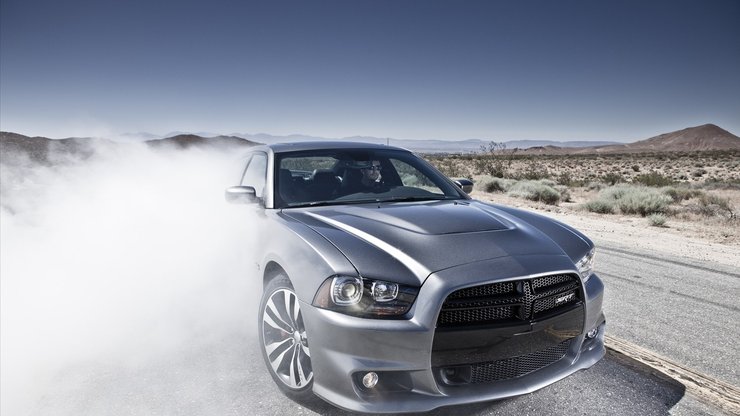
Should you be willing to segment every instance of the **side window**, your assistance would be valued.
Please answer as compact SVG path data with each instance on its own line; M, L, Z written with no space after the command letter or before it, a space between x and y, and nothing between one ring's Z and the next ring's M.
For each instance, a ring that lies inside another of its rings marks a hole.
M244 186L251 186L255 188L256 192L256 196L262 198L266 180L267 160L266 154L256 153L252 157L245 171L241 184Z
M436 193L443 193L426 175L407 163L403 161L395 159L390 159L390 161L398 173L403 186L422 188Z

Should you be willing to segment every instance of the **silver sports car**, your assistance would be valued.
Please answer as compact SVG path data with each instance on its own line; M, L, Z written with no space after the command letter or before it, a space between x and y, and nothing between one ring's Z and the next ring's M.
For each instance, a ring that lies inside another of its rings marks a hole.
M298 400L314 394L337 406L354 411L390 413L425 411L442 406L499 399L532 392L596 363L604 354L603 283L593 270L595 246L586 236L564 224L526 211L472 200L459 186L408 150L379 145L332 142L285 144L250 148L240 185L226 189L227 201L254 205L255 229L261 239L255 261L264 287L259 313L259 338L267 369L284 394Z

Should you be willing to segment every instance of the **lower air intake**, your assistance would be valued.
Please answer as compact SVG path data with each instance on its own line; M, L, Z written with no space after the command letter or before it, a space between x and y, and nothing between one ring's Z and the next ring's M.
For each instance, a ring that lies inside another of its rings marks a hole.
M472 364L470 383L484 383L510 379L523 376L547 366L563 358L568 350L571 340L567 340L543 350L524 355L486 363Z

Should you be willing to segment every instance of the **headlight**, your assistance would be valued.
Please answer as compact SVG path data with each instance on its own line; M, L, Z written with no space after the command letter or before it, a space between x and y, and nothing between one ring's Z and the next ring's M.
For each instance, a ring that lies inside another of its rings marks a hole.
M583 281L586 282L590 278L593 273L595 252L595 248L592 248L588 253L577 262L576 261L576 266L581 276Z
M362 281L360 278L339 276L338 277L334 277L331 286L331 299L334 304L344 306L357 304L361 300L363 289Z
M326 280L319 289L313 301L314 306L360 317L396 319L402 318L408 312L418 293L418 288L398 284L393 282L348 276L334 276Z

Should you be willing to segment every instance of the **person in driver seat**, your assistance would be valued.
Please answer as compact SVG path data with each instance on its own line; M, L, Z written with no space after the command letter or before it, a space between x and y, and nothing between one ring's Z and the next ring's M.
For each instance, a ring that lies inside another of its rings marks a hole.
M381 170L382 168L380 162L377 160L372 160L374 161L364 163L362 164L366 166L361 168L362 175L361 182L362 186L367 189L372 189L378 187L381 183Z
M348 170L342 185L344 195L355 193L374 192L381 190L383 186L381 171L382 167L380 161L375 160L369 161L358 161Z

